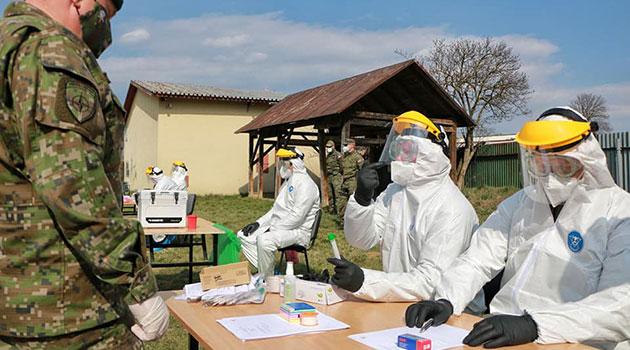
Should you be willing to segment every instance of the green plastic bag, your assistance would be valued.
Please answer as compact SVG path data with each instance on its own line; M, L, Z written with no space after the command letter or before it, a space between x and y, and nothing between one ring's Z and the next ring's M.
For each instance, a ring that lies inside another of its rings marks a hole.
M224 231L225 233L218 236L218 264L221 265L235 263L240 261L241 249L241 244L239 239L235 233L228 228L220 224L214 224L214 228L215 227Z

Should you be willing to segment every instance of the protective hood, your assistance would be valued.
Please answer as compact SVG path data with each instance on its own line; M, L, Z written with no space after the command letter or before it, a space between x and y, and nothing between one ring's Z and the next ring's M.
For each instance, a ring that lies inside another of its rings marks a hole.
M296 173L306 173L306 169L304 161L301 159L297 158L295 159L291 159L290 162L293 166L293 172Z
M586 189L604 188L614 186L616 185L608 169L606 161L606 157L597 139L592 134L574 149L564 154L580 160L584 167L584 174L581 183Z

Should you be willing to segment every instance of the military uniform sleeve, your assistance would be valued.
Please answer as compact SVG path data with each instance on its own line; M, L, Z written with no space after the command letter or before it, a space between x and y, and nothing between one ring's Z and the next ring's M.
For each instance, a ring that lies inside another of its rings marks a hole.
M129 304L144 301L157 291L155 279L143 253L143 233L140 224L134 220L127 220L122 217L116 194L106 174L103 162L108 151L105 147L105 124L98 91L85 72L72 66L73 62L80 62L80 58L68 54L58 42L37 46L25 45L19 53L13 69L11 86L17 119L22 125L21 131L24 141L24 172L32 184L35 194L50 210L60 235L70 249L98 280L111 285L117 297Z

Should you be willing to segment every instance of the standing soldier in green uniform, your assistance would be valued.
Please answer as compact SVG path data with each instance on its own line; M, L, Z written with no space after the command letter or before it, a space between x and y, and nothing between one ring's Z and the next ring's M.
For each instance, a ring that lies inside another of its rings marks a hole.
M0 199L0 349L85 349L142 348L142 342L157 339L168 329L169 314L163 301L156 293L156 281L144 252L144 236L139 222L122 218L122 155L125 112L109 87L109 81L98 65L97 58L111 43L110 20L122 6L123 0L27 0L9 3L0 25Z
M341 195L342 182L343 182L341 171L342 165L342 156L340 152L336 150L334 141L330 140L326 143L326 169L328 178L329 192L332 203L332 208L335 213L339 213L339 203Z
M356 175L361 168L364 161L363 157L356 152L355 147L355 141L352 139L346 139L346 145L343 146L344 155L342 163L343 180L342 189L342 195L340 199L339 207L340 209L339 214L342 221L345 212L345 208L350 196L353 194L356 188Z

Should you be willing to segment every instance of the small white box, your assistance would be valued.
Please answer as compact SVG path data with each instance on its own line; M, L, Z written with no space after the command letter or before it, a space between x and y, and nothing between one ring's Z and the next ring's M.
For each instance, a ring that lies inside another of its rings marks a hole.
M139 193L138 212L138 219L143 227L186 227L187 223L187 191L166 191L144 190Z
M343 290L333 285L320 282L309 281L297 279L296 286L296 299L326 305L334 304L344 300L346 292Z

